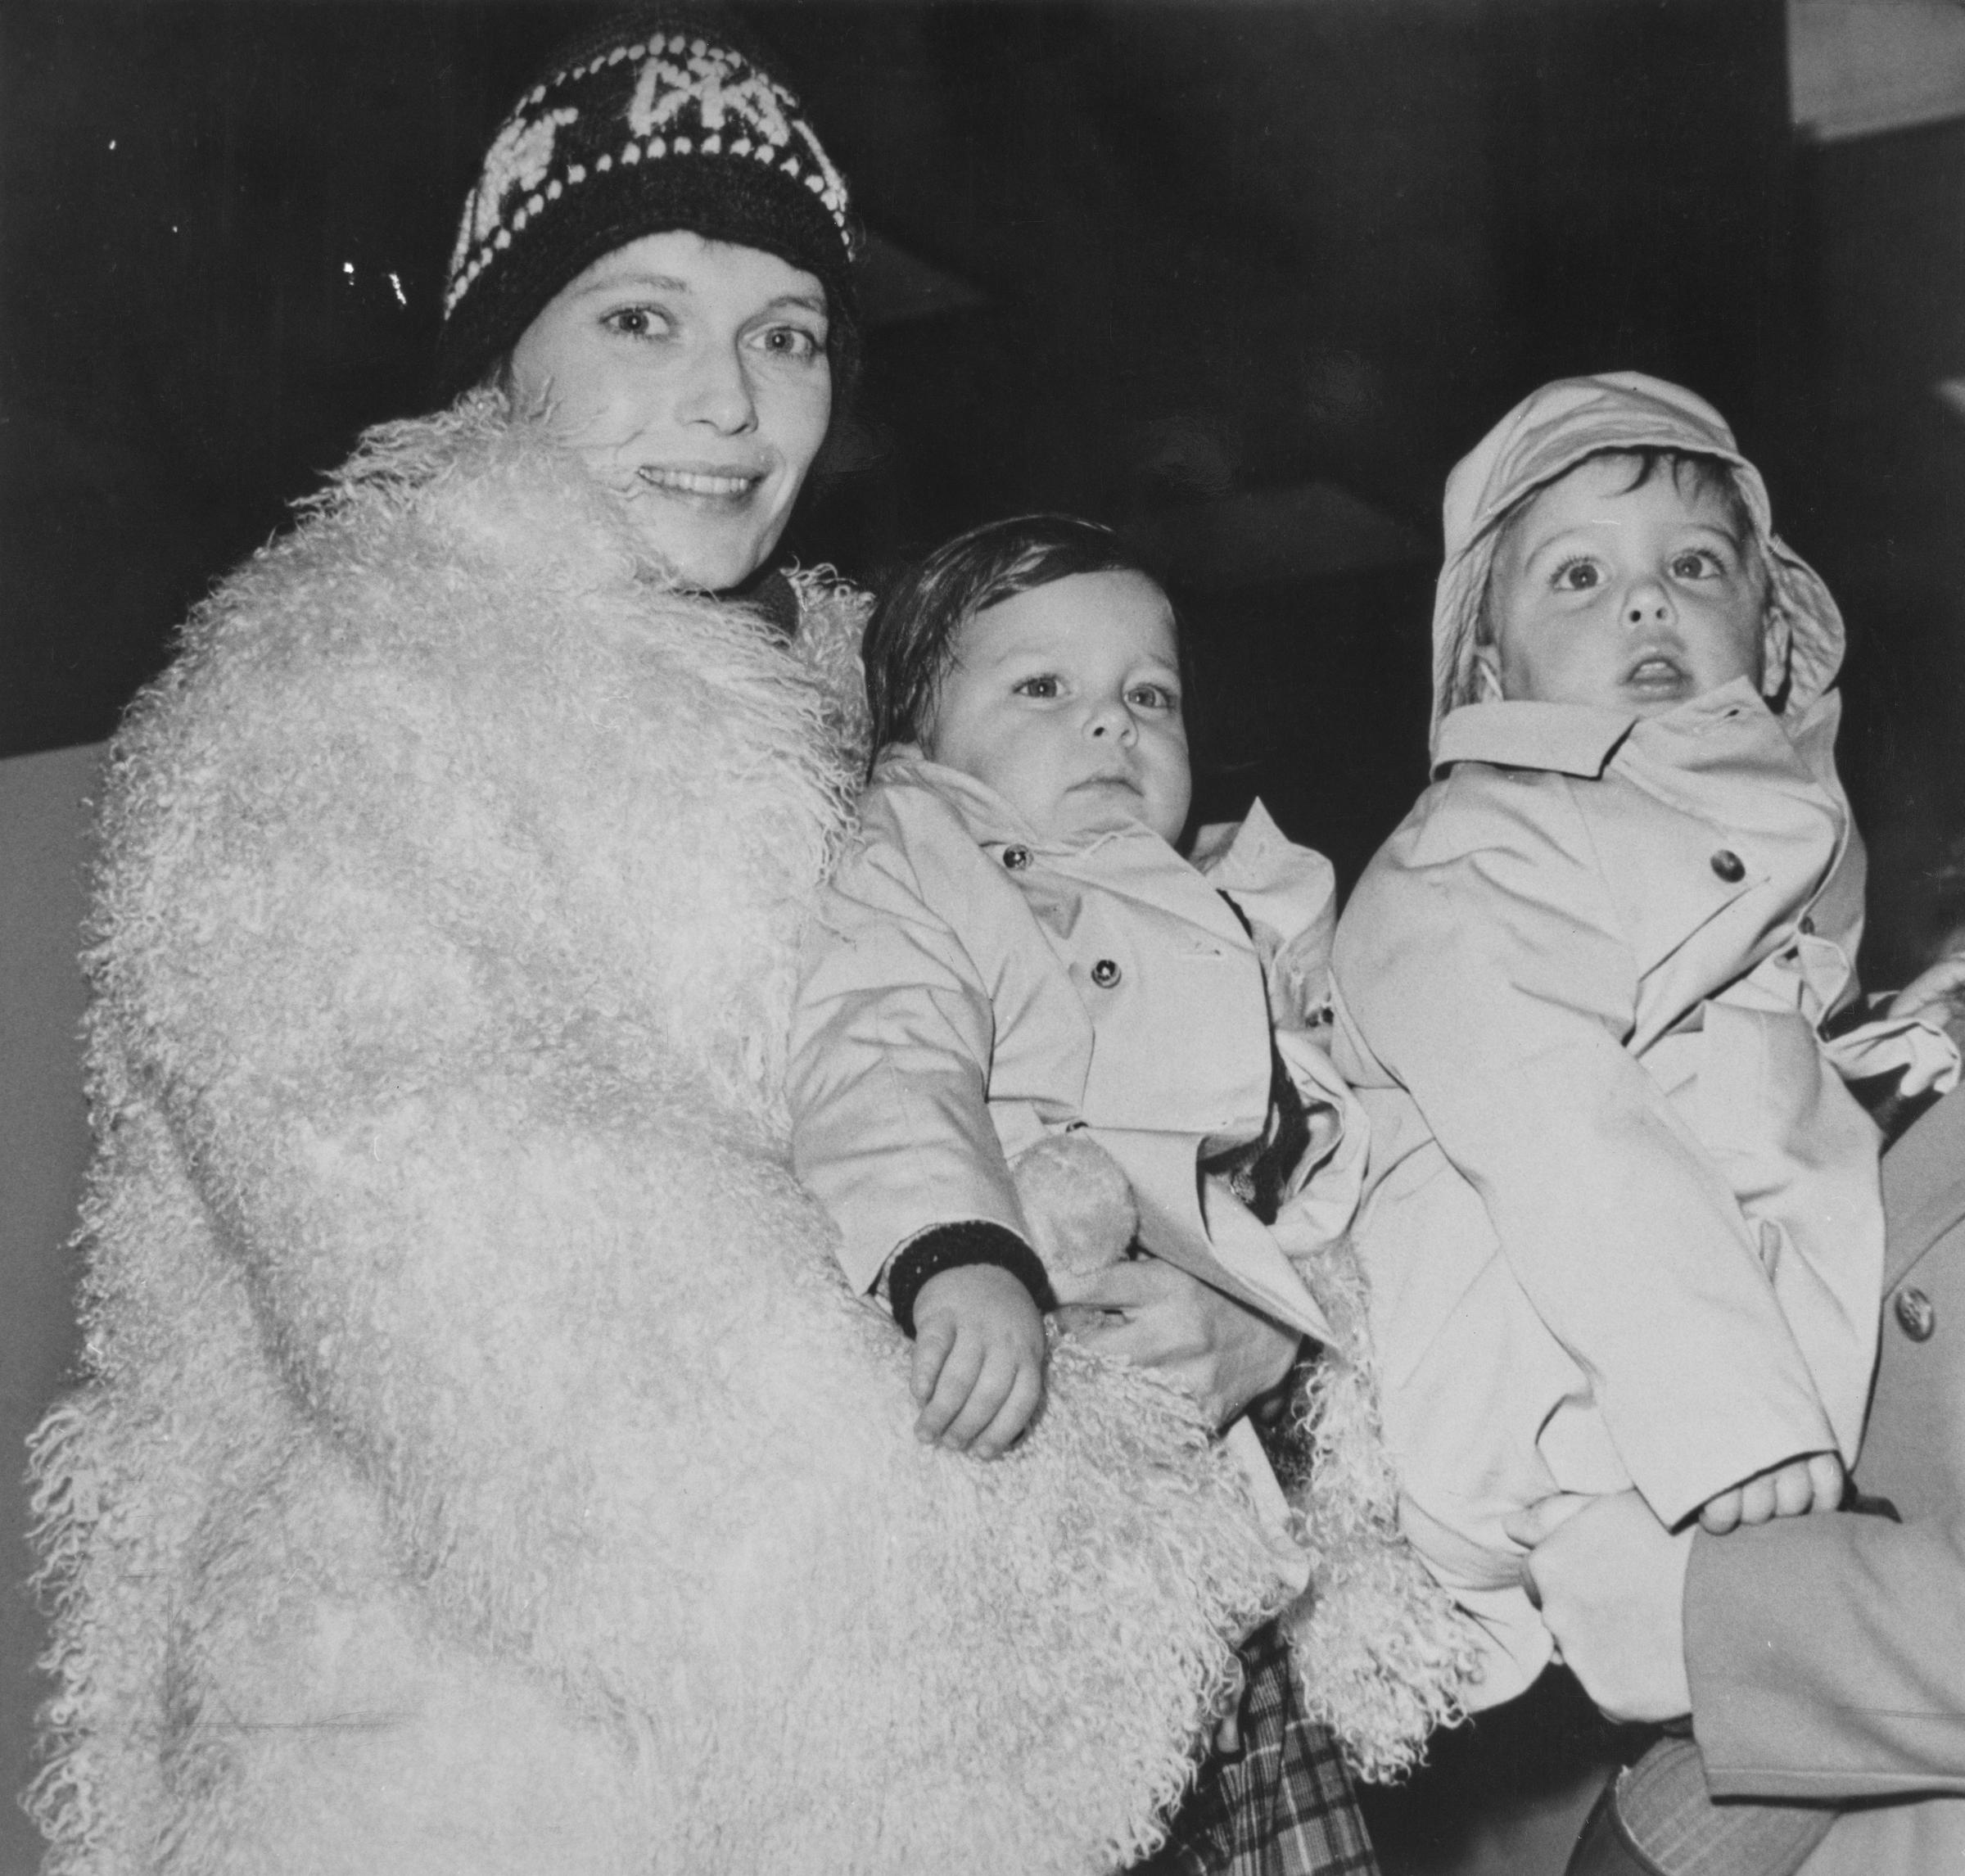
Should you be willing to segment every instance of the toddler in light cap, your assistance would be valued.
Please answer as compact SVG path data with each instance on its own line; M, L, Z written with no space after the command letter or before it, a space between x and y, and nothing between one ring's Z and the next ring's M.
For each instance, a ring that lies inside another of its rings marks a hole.
M1897 1073L1909 1088L1955 1080L1957 1055L1940 1030L1908 1015L1865 1021L1851 967L1863 927L1863 852L1834 766L1843 622L1822 581L1773 533L1765 486L1719 414L1691 391L1632 373L1551 383L1520 403L1452 473L1434 617L1434 782L1366 870L1335 941L1335 1057L1371 1118L1374 1147L1357 1238L1369 1280L1387 1440L1402 1479L1401 1521L1430 1566L1488 1633L1487 1703L1520 1693L1549 1660L1551 1642L1524 1589L1509 1518L1551 1493L1637 1489L1669 1526L1697 1518L1710 1530L1839 1506L1860 1435L1875 1347L1883 1246L1876 1129L1843 1080Z

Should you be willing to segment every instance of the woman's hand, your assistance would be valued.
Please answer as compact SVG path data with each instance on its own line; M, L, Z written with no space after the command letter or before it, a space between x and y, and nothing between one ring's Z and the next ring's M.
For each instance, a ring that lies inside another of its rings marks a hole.
M1075 1291L1070 1305L1057 1312L1064 1327L1095 1350L1158 1372L1199 1399L1212 1424L1224 1426L1285 1378L1301 1345L1298 1335L1248 1309L1165 1261L1149 1256L1114 1263Z
M1601 1710L1615 1720L1663 1721L1687 1713L1692 1702L1684 1655L1683 1598L1692 1537L1689 1530L1675 1536L1663 1527L1636 1492L1628 1490L1601 1497L1559 1494L1543 1500L1507 1520L1508 1535L1532 1548L1523 1563L1525 1582L1569 1665Z

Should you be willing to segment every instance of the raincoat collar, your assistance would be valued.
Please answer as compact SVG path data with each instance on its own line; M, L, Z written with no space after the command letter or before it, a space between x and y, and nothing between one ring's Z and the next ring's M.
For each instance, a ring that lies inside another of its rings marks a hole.
M1439 727L1435 738L1434 773L1437 776L1460 762L1479 762L1506 767L1547 771L1585 779L1600 778L1637 720L1632 716L1588 706L1521 700L1477 702L1457 710Z
M1435 737L1434 773L1437 776L1459 762L1479 762L1508 767L1552 771L1583 779L1599 779L1642 717L1587 705L1526 700L1479 702L1457 708L1440 725ZM1692 726L1705 719L1733 719L1746 711L1764 720L1773 714L1749 679L1738 678L1687 701L1656 721Z
M876 784L924 786L951 806L977 844L986 848L1023 845L1053 861L1086 855L1118 839L1145 839L1207 879L1211 888L1229 894L1249 917L1293 940L1308 932L1321 932L1326 949L1335 923L1335 874L1325 857L1288 839L1258 799L1240 822L1210 824L1198 830L1190 853L1183 857L1142 822L1123 818L1109 828L1060 839L1040 838L1003 798L967 774L927 760L915 744L897 744L883 751L872 777Z
M1003 797L964 772L930 761L915 744L895 744L883 751L871 777L875 784L923 785L952 805L979 846L1019 845L1050 854L1084 853L1112 839L1131 834L1145 834L1156 840L1160 838L1141 821L1116 816L1110 825L1063 837L1040 836Z
M1845 632L1838 608L1819 576L1773 533L1765 485L1718 412L1690 391L1638 373L1621 372L1552 382L1519 403L1453 470L1448 481L1443 507L1445 555L1436 591L1433 623L1434 658L1433 741L1437 761L1445 720L1468 703L1477 623L1492 565L1498 525L1517 502L1596 454L1655 447L1716 458L1728 465L1748 513L1771 579L1773 604L1768 644L1769 670L1787 671L1788 710L1804 710L1828 689L1842 661Z

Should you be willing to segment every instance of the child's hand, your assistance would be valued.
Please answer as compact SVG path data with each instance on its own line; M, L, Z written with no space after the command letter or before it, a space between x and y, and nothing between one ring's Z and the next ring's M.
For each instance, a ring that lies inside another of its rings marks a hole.
M1891 999L1887 1014L1893 1018L1904 1018L1927 1011L1934 1019L1947 1024L1965 1015L1965 953L1943 957L1928 967Z
M1756 1525L1777 1518L1837 1509L1844 1498L1846 1480L1841 1461L1834 1453L1817 1453L1777 1466L1714 1496L1701 1509L1699 1525L1710 1535L1724 1535L1742 1524Z
M1001 1455L1028 1425L1042 1400L1046 1346L1042 1315L1026 1286L1010 1271L992 1264L965 1264L940 1272L922 1285L913 1307L916 1335L910 1387L921 1410L915 1426L917 1439L988 1459Z

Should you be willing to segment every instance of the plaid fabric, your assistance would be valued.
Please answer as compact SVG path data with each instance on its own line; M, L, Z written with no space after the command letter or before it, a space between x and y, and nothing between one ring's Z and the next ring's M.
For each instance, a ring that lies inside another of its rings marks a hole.
M1235 1758L1210 1755L1195 1785L1170 1821L1170 1838L1159 1851L1132 1868L1132 1876L1377 1876L1378 1866L1348 1776L1330 1732L1304 1717L1296 1695L1285 1643L1273 1623L1257 1632L1240 1649L1248 1680L1240 1718L1242 1750Z

